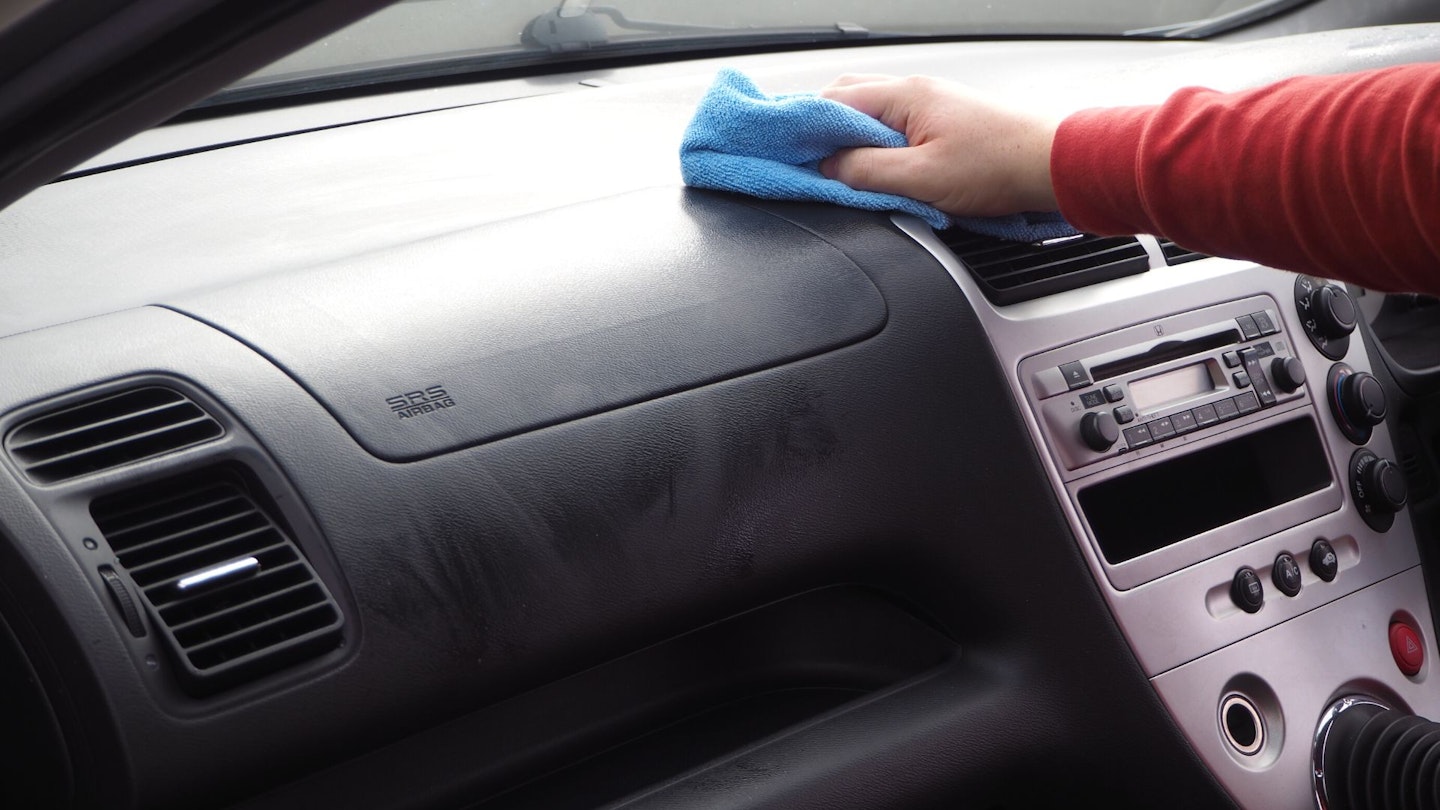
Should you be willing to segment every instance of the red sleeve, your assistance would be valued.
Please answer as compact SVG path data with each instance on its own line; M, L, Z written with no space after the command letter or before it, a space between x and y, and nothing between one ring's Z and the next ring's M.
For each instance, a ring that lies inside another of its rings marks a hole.
M1062 212L1079 229L1102 234L1154 233L1203 253L1251 260L1269 266L1347 280L1376 289L1440 292L1440 64L1427 63L1338 76L1301 77L1232 95L1196 88L1182 90L1160 106L1086 110L1061 123L1052 152L1051 175Z

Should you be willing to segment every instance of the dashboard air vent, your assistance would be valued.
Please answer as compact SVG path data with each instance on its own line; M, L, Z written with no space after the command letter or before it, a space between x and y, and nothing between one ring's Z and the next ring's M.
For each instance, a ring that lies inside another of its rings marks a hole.
M1144 248L1135 237L1105 237L1082 235L1036 243L1013 242L975 234L956 229L939 232L940 238L952 249L966 266L987 298L996 305L1008 305L1146 271L1149 267L1149 258Z
M152 620L182 667L182 683L193 693L211 692L336 646L344 620L337 604L289 534L258 502L244 476L225 469L215 469L108 496L92 503L91 514L124 570L141 592Z
M6 450L28 477L39 484L53 483L124 465L209 441L221 436L224 431L219 423L189 398L171 388L148 386L95 398L27 420L10 432L5 441Z
M1209 257L1208 255L1189 250L1166 238L1158 238L1157 240L1168 265L1172 266Z

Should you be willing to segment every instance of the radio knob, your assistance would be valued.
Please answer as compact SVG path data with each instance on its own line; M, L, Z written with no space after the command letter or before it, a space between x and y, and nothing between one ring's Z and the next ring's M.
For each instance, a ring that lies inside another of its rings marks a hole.
M1386 396L1382 385L1374 376L1366 372L1360 371L1344 376L1340 382L1339 396L1345 417L1353 424L1362 428L1381 424L1385 419L1387 412Z
M1315 332L1325 338L1333 340L1347 336L1356 328L1356 313L1353 301L1343 289L1333 284L1325 284L1314 289L1309 298L1309 311L1315 322Z
M1275 357L1271 363L1271 374L1276 386L1286 393L1294 392L1306 383L1306 375L1303 364L1297 357Z
M1105 452L1119 440L1119 428L1113 416L1107 411L1099 411L1085 414L1082 418L1080 425L1081 436L1086 445L1096 452Z

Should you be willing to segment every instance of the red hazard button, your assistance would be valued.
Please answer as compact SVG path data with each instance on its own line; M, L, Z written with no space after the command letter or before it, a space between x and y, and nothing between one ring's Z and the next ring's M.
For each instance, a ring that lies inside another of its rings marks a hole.
M1418 633L1407 624L1396 622L1389 627L1389 640L1392 654L1396 664L1405 676L1414 676L1419 673L1424 662L1424 653L1423 644Z

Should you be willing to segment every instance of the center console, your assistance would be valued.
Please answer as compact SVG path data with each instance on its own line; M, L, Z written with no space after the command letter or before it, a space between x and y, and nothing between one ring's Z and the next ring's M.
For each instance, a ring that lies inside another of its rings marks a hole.
M1358 308L1346 290L1332 282L1212 257L1175 267L1166 266L1161 244L1143 236L1151 271L1001 307L988 301L963 264L927 227L899 217L899 224L946 266L983 323L1085 559L1145 673L1196 751L1237 803L1248 808L1315 808L1318 802L1313 743L1328 710L1360 696L1401 712L1440 715L1440 695L1425 687L1436 645L1413 529L1405 514L1408 493L1386 420L1385 390L1374 376L1370 351L1355 331Z

